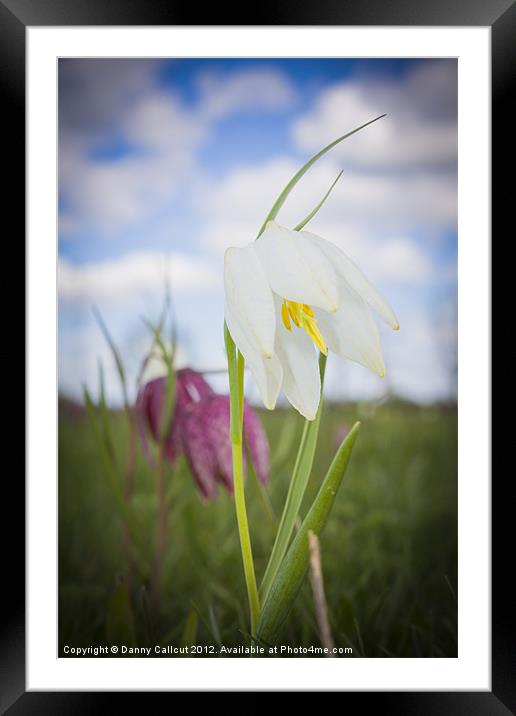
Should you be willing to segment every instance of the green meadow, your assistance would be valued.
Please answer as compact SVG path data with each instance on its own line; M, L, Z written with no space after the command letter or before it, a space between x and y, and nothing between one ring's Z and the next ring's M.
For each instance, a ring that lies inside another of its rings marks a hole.
M318 448L301 515L312 502L337 447L338 436L357 420L363 422L353 454L321 541L322 566L331 631L336 646L352 648L352 657L453 657L457 655L457 411L455 405L417 406L393 400L380 404L326 404L323 414ZM59 655L65 656L64 648L107 645L150 646L212 645L230 647L250 644L247 603L233 500L221 486L216 502L202 503L184 459L165 471L167 527L159 608L152 602L150 586L158 519L157 481L138 444L131 509L136 537L128 532L124 514L116 500L88 419L77 407L61 399L59 426ZM288 487L304 420L292 410L260 412L271 445L272 479L262 492L251 473L246 479L246 496L257 577L262 577ZM311 590L307 578L277 643L294 647L321 646ZM109 417L120 481L127 461L128 427L124 412L112 412Z

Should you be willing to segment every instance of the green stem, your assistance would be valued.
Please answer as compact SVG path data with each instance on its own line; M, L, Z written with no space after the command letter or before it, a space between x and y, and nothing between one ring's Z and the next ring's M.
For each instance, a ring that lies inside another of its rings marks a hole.
M165 470L165 445L163 442L160 448L156 471L156 489L158 497L158 514L155 558L152 591L152 600L157 614L159 614L161 603L161 598L163 567L166 550L167 530L167 521L166 490L164 468Z
M243 564L248 595L251 623L251 634L255 634L260 612L260 607L256 579L254 569L252 550L249 531L245 499L243 478L242 443L232 443L232 449L234 484L235 504Z
M251 627L251 634L255 634L260 614L260 606L249 529L245 499L243 464L243 389L244 359L240 352L237 353L235 345L225 324L225 339L228 362L228 366L230 389L230 432L231 440L235 506L243 564L249 604Z
M315 453L323 404L323 385L326 363L326 356L321 352L319 362L321 381L321 396L318 410L315 420L311 421L306 420L288 492L276 537L261 585L260 591L263 601L267 598L269 591L283 560L289 544L311 472Z

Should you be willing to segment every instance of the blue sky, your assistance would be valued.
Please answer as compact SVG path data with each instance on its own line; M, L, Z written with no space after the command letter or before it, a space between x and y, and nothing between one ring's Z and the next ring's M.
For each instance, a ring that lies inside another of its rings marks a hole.
M290 197L278 219L287 225L293 225L313 207L342 168L344 175L310 228L344 249L379 287L399 315L401 331L394 335L381 329L387 368L387 379L378 379L359 366L335 358L330 361L327 388L334 398L380 398L391 391L416 401L447 399L455 394L457 218L457 69L455 60L248 59L202 60L61 60L59 63L59 378L62 391L77 398L84 382L96 391L98 358L105 364L110 401L117 403L120 396L111 360L92 315L91 306L97 304L125 356L132 383L150 340L140 316L158 317L165 278L170 282L178 321L181 361L201 370L224 367L222 260L225 247L251 242L268 209L288 179L310 155L340 134L386 111L387 117L341 144L310 171ZM249 379L249 394L256 397L256 390Z

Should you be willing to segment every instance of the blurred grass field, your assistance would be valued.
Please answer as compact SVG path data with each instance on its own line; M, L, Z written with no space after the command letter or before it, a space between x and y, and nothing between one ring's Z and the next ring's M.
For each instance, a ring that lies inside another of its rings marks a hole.
M337 433L360 418L362 426L352 459L321 541L322 562L331 626L336 646L351 646L354 657L453 657L457 655L457 411L454 405L420 407L392 400L379 406L368 404L325 405L316 457L302 512L314 497L337 446ZM122 575L129 589L130 605L125 614L135 645L178 645L184 641L188 616L197 626L195 644L248 644L247 604L233 500L222 488L217 502L202 504L185 462L180 461L175 469L167 468L168 531L159 620L149 612L144 585L148 587L149 571L128 573L123 523L108 484L89 423L80 410L61 399L59 429L59 640L61 657L65 645L86 647L117 642L113 626L113 606L120 591L116 582ZM302 428L302 418L289 409L261 413L271 446L273 477L266 490L278 518L285 498ZM149 566L152 562L157 516L155 478L138 449L133 504ZM274 538L274 523L250 475L246 484L249 519L258 579L262 577ZM281 643L296 646L320 646L308 579L281 633ZM112 413L112 430L119 461L123 465L127 441L127 424L123 413Z

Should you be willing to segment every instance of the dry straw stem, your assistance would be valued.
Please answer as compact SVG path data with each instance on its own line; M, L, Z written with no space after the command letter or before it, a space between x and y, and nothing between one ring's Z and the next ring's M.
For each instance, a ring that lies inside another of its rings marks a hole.
M328 650L325 655L331 658L335 656L333 650L335 645L333 639L329 622L327 604L325 594L322 570L320 544L317 536L311 529L308 533L309 547L309 575L312 590L321 645Z

